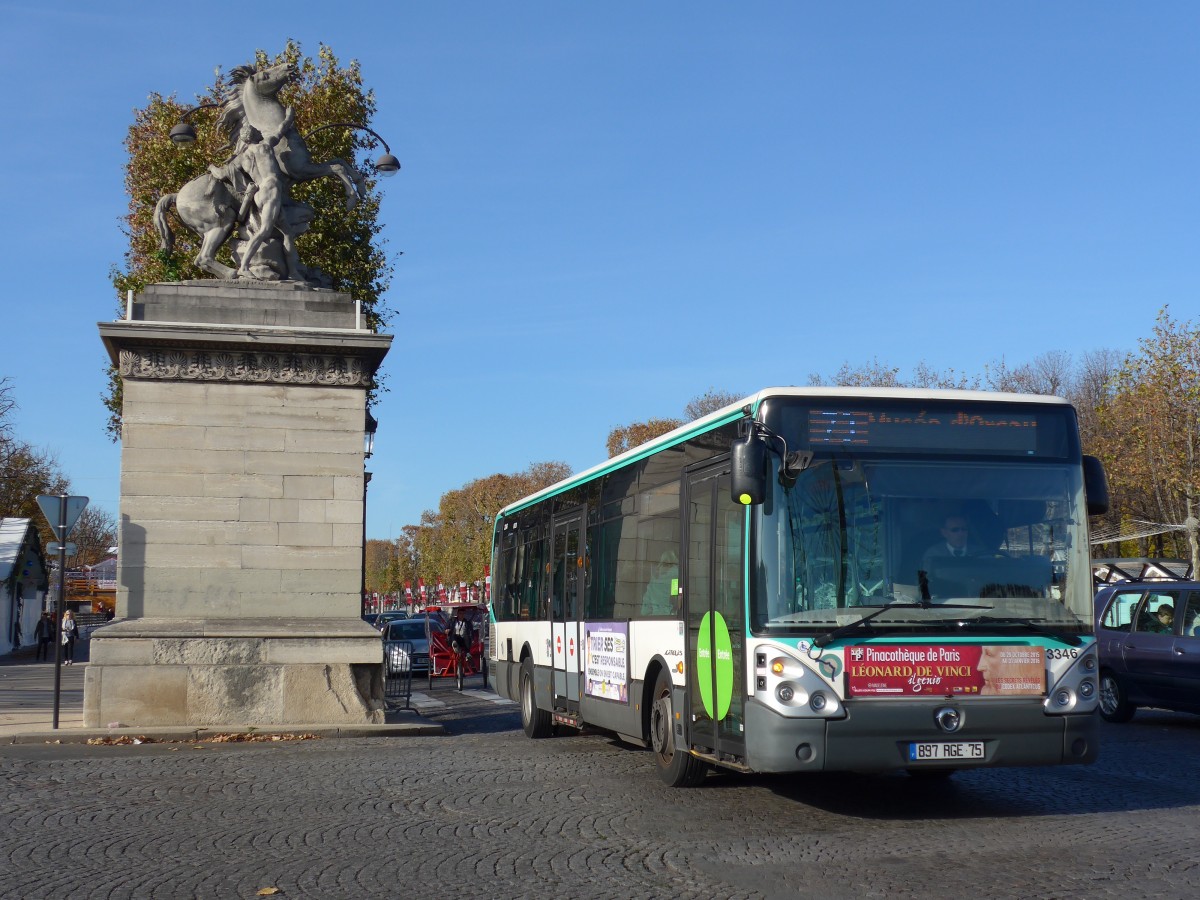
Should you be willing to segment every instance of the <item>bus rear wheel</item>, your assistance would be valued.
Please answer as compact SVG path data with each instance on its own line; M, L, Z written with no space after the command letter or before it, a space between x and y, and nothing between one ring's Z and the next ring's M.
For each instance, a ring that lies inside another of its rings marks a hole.
M528 738L539 739L552 735L552 723L550 713L537 707L534 691L533 667L531 659L527 657L521 663L519 680L521 717L524 730Z
M663 782L673 787L686 787L698 785L703 779L707 770L706 764L687 753L676 749L674 739L674 718L671 679L665 671L660 671L657 677L650 714L650 742L656 761L658 774Z

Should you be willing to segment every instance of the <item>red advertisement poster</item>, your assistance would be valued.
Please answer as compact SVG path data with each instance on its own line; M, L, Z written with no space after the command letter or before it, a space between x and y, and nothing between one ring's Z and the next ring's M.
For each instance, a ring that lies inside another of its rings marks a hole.
M852 646L845 649L845 659L848 694L854 696L1034 696L1044 694L1046 681L1044 651L1042 647L1013 645L933 645L900 644Z

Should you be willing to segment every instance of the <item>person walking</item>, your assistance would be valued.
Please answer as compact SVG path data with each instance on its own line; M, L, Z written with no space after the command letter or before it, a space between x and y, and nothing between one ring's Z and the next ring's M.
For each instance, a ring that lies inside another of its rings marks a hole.
M76 639L78 635L78 626L75 620L73 611L67 610L63 615L61 626L62 635L61 639L63 646L64 665L72 665Z
M36 661L49 660L49 649L54 639L55 633L55 623L50 613L46 610L35 625L34 636L37 643L37 652Z

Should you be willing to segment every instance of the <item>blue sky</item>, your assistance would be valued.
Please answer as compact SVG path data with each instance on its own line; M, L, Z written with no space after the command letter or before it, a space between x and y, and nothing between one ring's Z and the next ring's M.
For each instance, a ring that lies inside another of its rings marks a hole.
M344 60L358 58L380 108L375 124L405 168L384 186L382 224L396 272L386 302L394 311L368 510L368 536L388 538L470 479L559 459L580 470L603 460L606 435L616 424L680 414L687 401L710 388L745 393L876 359L907 371L920 362L974 374L1001 357L1014 365L1049 351L1131 350L1166 303L1178 318L1195 318L1199 305L1200 3L917 3L513 2L224 4L66 3L0 2L4 140L0 142L0 253L7 339L0 370L14 385L20 437L55 451L76 492L117 515L120 451L104 435L105 356L95 324L116 315L108 269L122 260L123 138L134 110L154 91L189 97L261 48L277 53L291 35L312 55L323 40Z

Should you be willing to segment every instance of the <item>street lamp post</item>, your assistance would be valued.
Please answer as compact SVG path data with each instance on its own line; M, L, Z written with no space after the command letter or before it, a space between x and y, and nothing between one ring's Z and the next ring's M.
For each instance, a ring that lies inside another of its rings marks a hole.
M374 137L383 147L385 152L374 162L374 171L382 177L391 177L400 170L401 164L391 152L388 144L377 132L366 126L353 123L338 122L320 126L303 135L302 139L307 143L307 138L321 131L337 127L365 131ZM169 136L172 142L182 145L192 144L198 139L195 129L187 119L200 110L224 107L228 101L216 103L207 103L191 108L182 114L178 123L171 129Z
M364 125L338 122L320 126L302 136L306 143L308 138L317 133L328 129L338 127L364 131L371 135L382 144L385 151L374 163L374 169L381 177L390 177L400 170L401 166L397 158L392 154L386 141L374 130Z
M374 440L378 425L377 420L373 417L368 409L365 414L364 433L364 471L362 521L362 554L360 600L360 616L367 614L366 550L367 544L367 488L373 474L365 470L366 461L373 455Z

